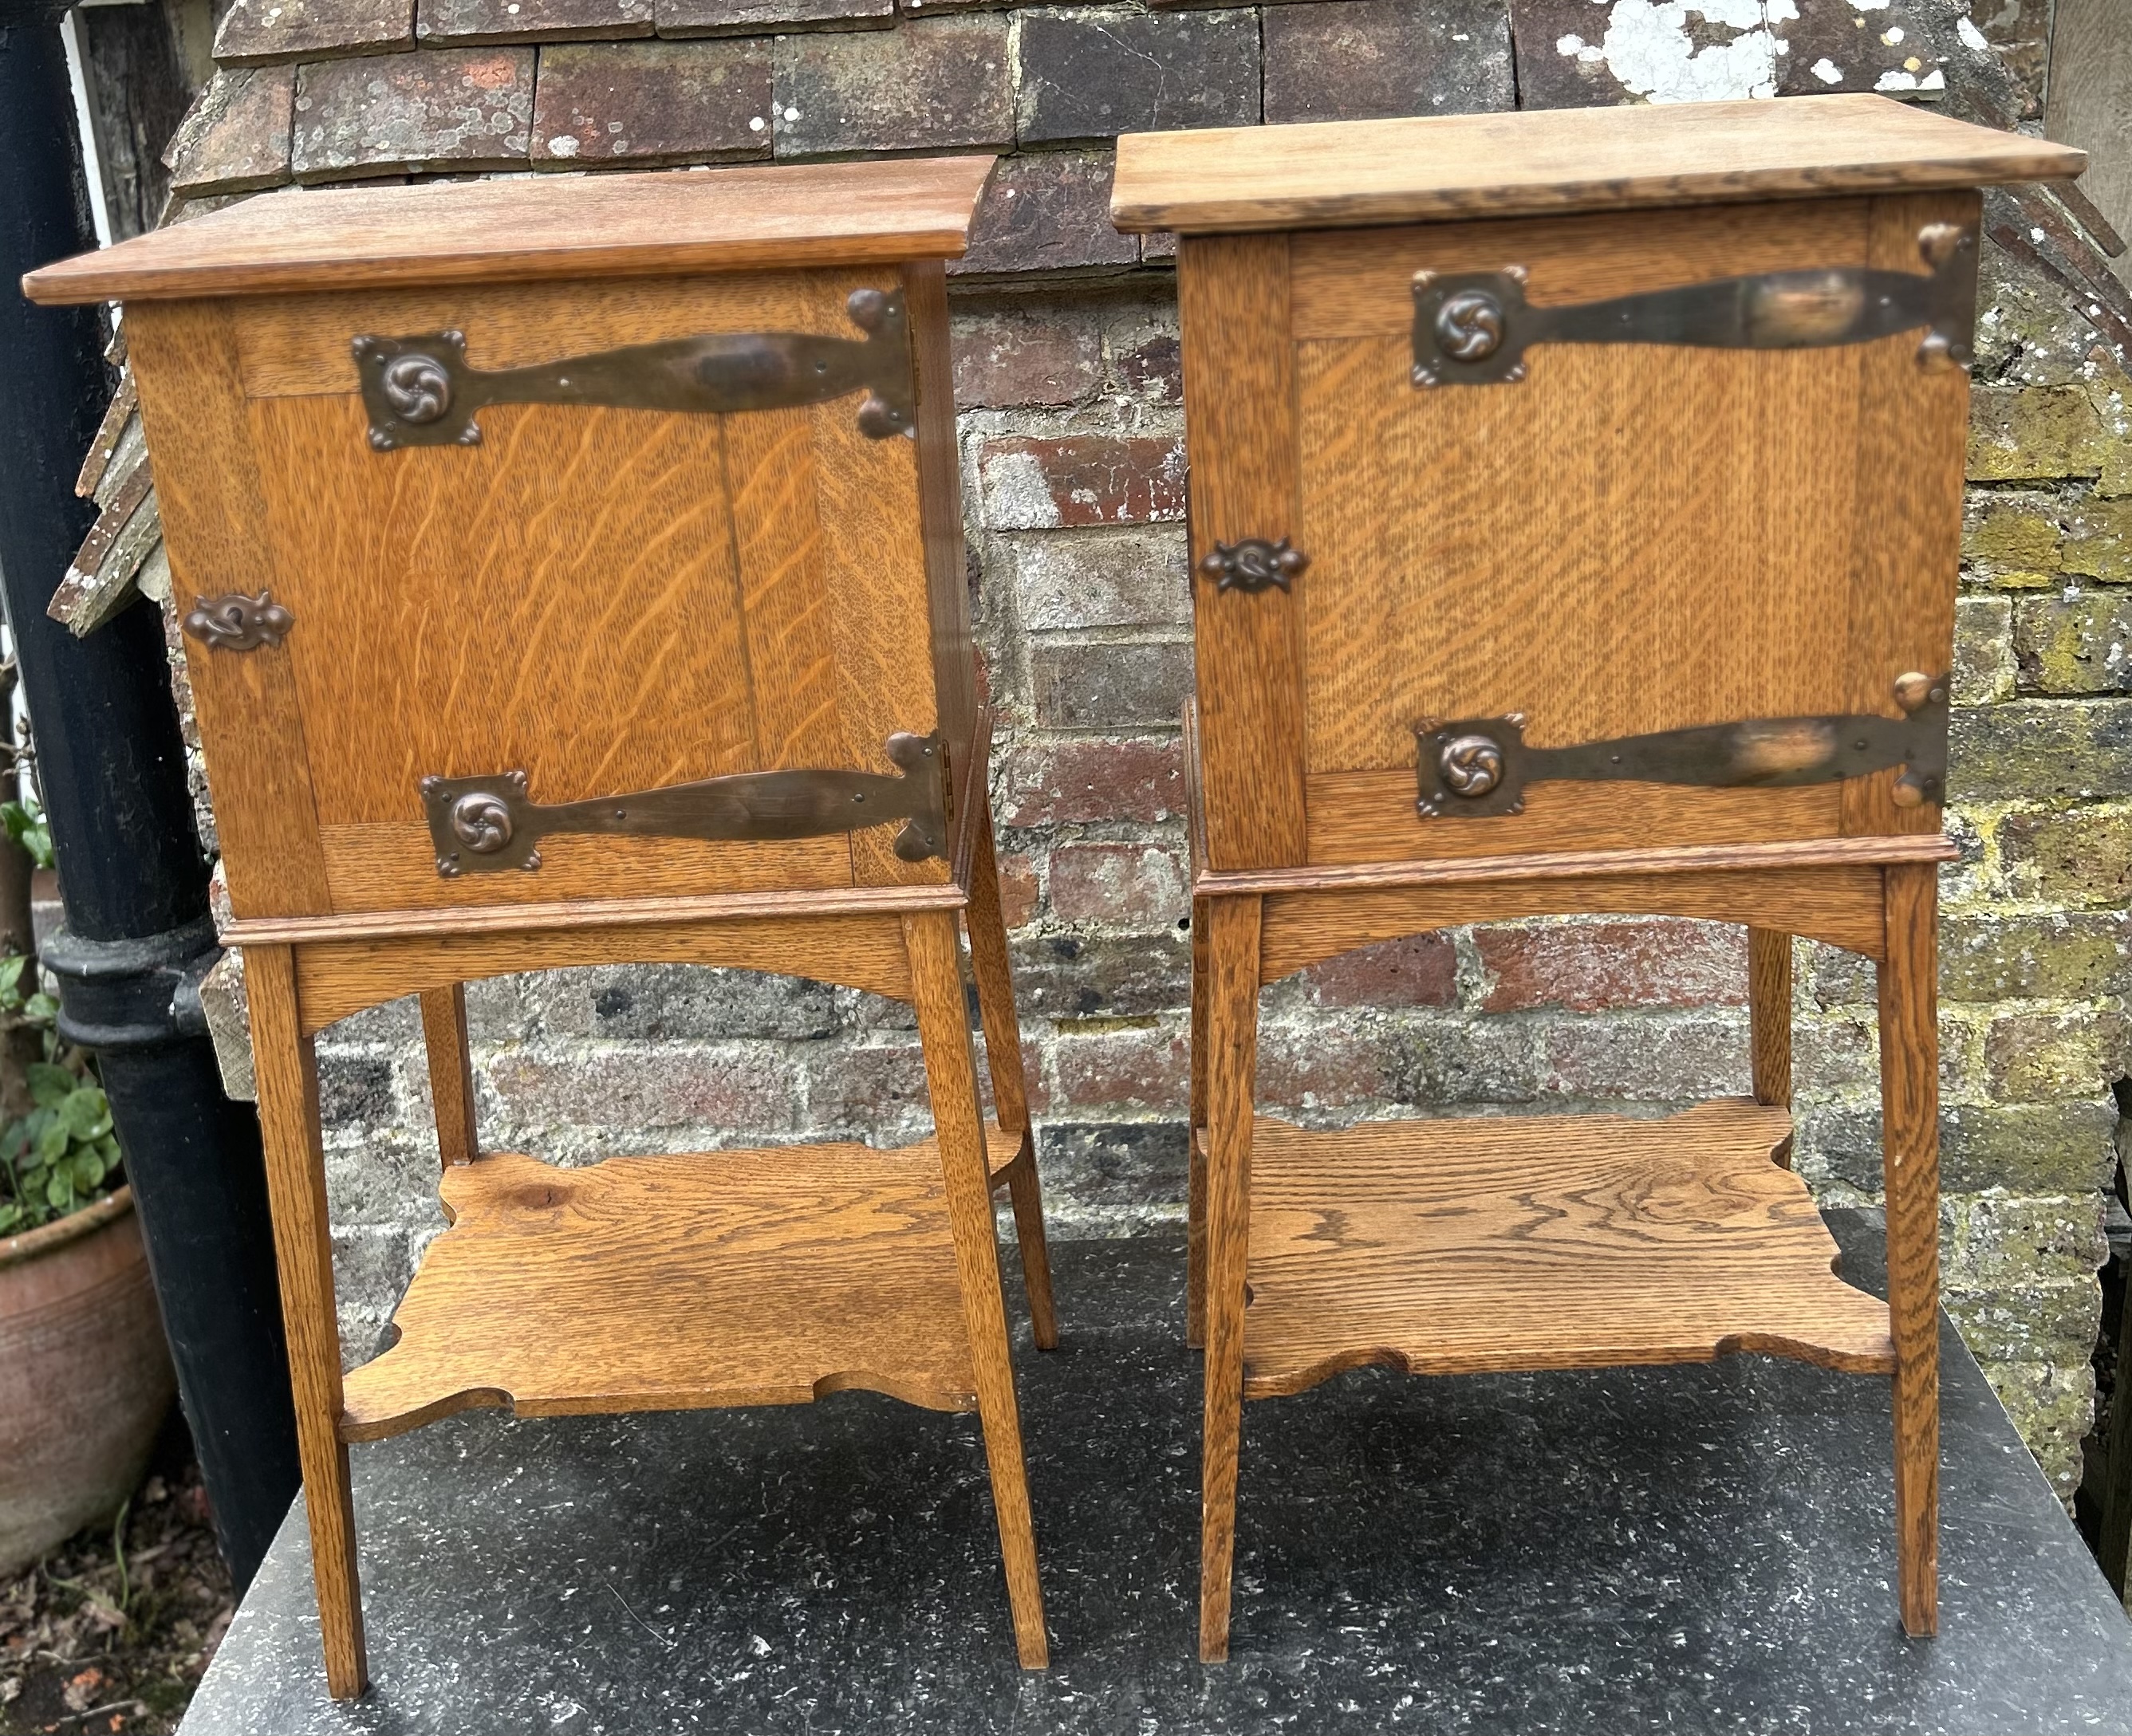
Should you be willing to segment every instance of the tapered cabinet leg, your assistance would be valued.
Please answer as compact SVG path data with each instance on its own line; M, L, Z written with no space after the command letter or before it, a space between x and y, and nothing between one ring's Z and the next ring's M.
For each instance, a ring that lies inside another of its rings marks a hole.
M924 912L902 918L913 990L947 1194L1018 1653L1024 1668L1043 1668L1048 1663L1048 1648L1001 1280L984 1135L960 969L954 915L948 912Z
M1936 1633L1938 1435L1938 1236L1936 867L1928 863L1885 869L1887 957L1880 968L1878 990L1884 1128L1884 1175L1890 1320L1897 1361L1893 1385L1895 1497L1899 1599L1904 1629L1913 1637Z
M1241 897L1207 900L1205 1160L1204 1396L1203 1449L1203 1537L1200 1654L1205 1662L1227 1657L1242 1386L1250 1184L1260 929L1260 900Z
M314 1048L300 1021L292 952L286 947L247 947L246 973L257 1095L328 1685L334 1699L353 1699L367 1686L348 1450L339 1434L343 1390Z
M478 1152L463 985L455 983L420 994L420 1006L440 1158L446 1167L472 1162Z
M1040 1350L1056 1348L1058 1332L1044 1229L1040 1179L1037 1173L988 800L976 818L977 839L972 857L968 928L990 1075L1000 1127L1023 1135L1028 1161L1017 1163L1008 1180L1035 1345Z
M1200 1140L1206 1118L1208 1016L1206 980L1208 942L1208 900L1195 900L1191 916L1190 1069L1188 1152L1187 1345L1198 1349L1204 1345L1206 1234L1206 1174Z
M1791 1103L1792 972L1792 937L1784 932L1750 928L1748 932L1752 1081L1757 1103L1788 1108ZM1778 1161L1789 1168L1793 1143L1788 1137L1778 1151Z

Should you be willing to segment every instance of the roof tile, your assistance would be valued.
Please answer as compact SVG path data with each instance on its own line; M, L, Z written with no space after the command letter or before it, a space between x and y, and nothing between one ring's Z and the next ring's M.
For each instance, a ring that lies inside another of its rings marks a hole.
M995 170L977 209L968 253L946 267L950 273L1006 273L1132 265L1139 259L1138 237L1120 233L1109 222L1109 200L1114 163L1111 150L1044 152L1005 158Z
M1403 0L1306 0L1265 7L1263 22L1265 119L1269 124L1513 109L1516 102L1508 16L1501 0L1434 0L1424 8Z
M258 189L283 185L290 177L294 68L278 66L219 71L201 92L175 131L163 160L172 172L171 192L180 199Z
M433 50L303 65L297 74L292 169L298 182L315 182L417 170L463 171L525 166L527 160L535 59L532 48Z
M540 52L531 154L536 163L648 165L767 157L772 153L771 43L761 40L607 43L553 46Z
M542 40L615 40L647 36L653 33L654 0L417 0L417 36L423 47L479 45Z
M1150 15L1138 10L1035 10L1020 16L1016 135L1024 142L1112 138L1121 132L1255 124L1260 119L1260 19L1255 8Z
M780 36L775 44L775 152L780 159L825 154L1008 145L1014 137L1008 25L997 15L972 15L908 22L888 33L810 32Z
M666 37L743 34L804 26L886 27L895 22L895 0L655 0L658 34Z
M222 66L276 64L413 48L415 0L234 0L217 31L214 55Z

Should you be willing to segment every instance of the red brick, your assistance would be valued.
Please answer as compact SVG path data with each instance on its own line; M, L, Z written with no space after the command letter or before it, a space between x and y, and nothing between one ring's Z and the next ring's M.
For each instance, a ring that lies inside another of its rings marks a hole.
M1174 330L1160 330L1142 333L1113 350L1112 369L1119 387L1125 392L1144 401L1172 403L1182 402L1181 352L1179 337Z
M1573 1009L1741 1005L1746 998L1746 952L1744 931L1736 928L1666 919L1551 925L1530 928L1481 928L1475 933L1482 962L1492 976L1483 1010L1495 1012L1552 1005Z
M1033 919L1041 895L1034 857L1025 854L1006 854L997 856L1001 900L1005 926L1011 930L1025 927Z
M1262 1025L1258 1046L1255 1094L1260 1105L1294 1107L1359 1105L1385 1096L1386 1057L1379 1039L1366 1030L1313 1024L1304 1028Z
M1054 1045L1058 1088L1049 1106L1049 1114L1075 1115L1092 1110L1129 1109L1172 1110L1182 1117L1188 1102L1189 1042L1186 1033L1157 1028L1080 1033L1061 1031Z
M1088 397L1101 382L1101 348L1094 330L1059 317L1041 317L1026 313L1006 311L955 320L953 333L956 402L963 408L1068 405Z
M1136 236L1119 233L1109 221L1109 200L1113 167L1112 151L1053 151L1007 157L993 171L973 219L968 251L947 265L950 274L1024 272L1134 264L1140 256Z
M808 1123L811 1129L828 1132L896 1130L900 1121L930 1108L920 1046L915 1039L872 1046L821 1049L807 1055Z
M797 1094L790 1070L774 1053L761 1049L633 1046L588 1054L581 1047L553 1057L508 1050L488 1060L484 1072L492 1088L508 1104L508 1120L516 1125L548 1124L646 1131L692 1129L784 1130L795 1125Z
M1193 659L1192 645L1179 640L1147 643L1062 645L1038 643L1030 650L1030 697L1035 721L1043 727L1111 731L1160 726L1179 717L1192 688Z
M1446 935L1432 932L1366 947L1315 966L1302 974L1319 1005L1439 1006L1455 1005L1457 996L1456 949Z
M980 486L987 524L996 530L1025 530L1174 520L1184 515L1186 467L1181 441L1164 437L1077 434L1054 438L1012 436L987 440L979 453Z
M1107 843L1060 845L1051 855L1051 912L1062 922L1094 921L1126 923L1173 923L1188 914L1190 903L1184 863L1177 853L1158 846Z
M1112 821L1160 822L1183 812L1184 786L1180 741L1174 736L1156 739L1044 740L1018 743L1007 760L1002 798L996 818L1003 825L1023 827Z

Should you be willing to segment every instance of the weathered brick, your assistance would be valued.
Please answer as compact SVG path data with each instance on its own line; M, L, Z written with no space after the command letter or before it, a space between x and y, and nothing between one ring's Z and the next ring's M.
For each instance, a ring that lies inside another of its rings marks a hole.
M2100 1193L2077 1198L1982 1195L1962 1202L1952 1235L1943 1237L1944 1271L1950 1288L1962 1289L1999 1288L2009 1292L2056 1278L2074 1278L2090 1284L2107 1257Z
M2010 814L1999 829L2001 857L2010 888L2019 896L2080 904L2124 905L2132 899L2132 808L2120 804L2095 804L2051 813Z
M1179 717L1192 687L1193 647L1184 641L1131 644L1036 645L1029 653L1035 722L1047 727L1112 730L1158 726Z
M423 46L439 47L533 41L606 40L651 36L654 29L653 0L417 0L417 35Z
M1941 1116L1942 1187L1949 1192L1981 1192L1995 1187L2025 1194L2093 1194L2109 1185L2115 1161L2111 1137L2116 1119L2114 1105L2104 1096L2082 1101L1949 1105ZM1874 1118L1874 1139L1878 1137L1878 1116Z
M415 45L415 0L233 0L216 31L214 53L216 61L223 67L291 62L411 48Z
M775 42L775 151L780 158L848 152L1006 145L1014 137L1007 23L996 15L978 15L906 22L888 32L812 31L781 36Z
M1183 1116L1188 1103L1189 1042L1184 1032L1151 1024L1143 1028L1076 1033L1070 1025L1059 1030L1054 1048L1058 1089L1050 1112L1079 1114L1102 1108L1156 1110Z
M1041 888L1033 857L1023 853L1001 853L996 858L1004 925L1011 930L1025 927L1033 919L1041 899Z
M1508 109L1516 106L1508 17L1501 0L1444 0L1419 7L1402 0L1307 0L1265 7L1262 14L1265 120L1268 124Z
M1967 472L1972 482L1999 482L2098 476L2106 459L2110 435L2093 401L2081 386L2034 387L1981 385L1972 390Z
M631 1046L588 1050L579 1046L504 1052L488 1059L483 1074L495 1101L483 1096L484 1134L493 1125L500 1139L512 1129L520 1139L558 1127L610 1130L609 1136L641 1149L662 1133L684 1132L718 1138L738 1130L789 1131L796 1123L797 1094L791 1071L781 1056L755 1047Z
M2113 910L2096 912L2067 911L2009 916L1943 914L1940 925L1939 987L1942 1000L1957 1002L1984 1002L2022 999L2073 1000L2132 992L2132 913Z
M1184 863L1177 851L1154 845L1090 842L1062 844L1054 850L1050 861L1051 914L1063 923L1102 922L1140 927L1174 924L1188 914L1190 899Z
M2041 799L2105 794L2132 789L2132 700L2101 699L2024 703L1954 710L1950 731L1950 794L1957 799Z
M1046 1124L1039 1135L1040 1167L1049 1200L1063 1195L1074 1201L1099 1207L1170 1205L1184 1201L1188 1158L1186 1127L1181 1119L1176 1121L1096 1124Z
M726 1038L809 1038L829 1034L839 1027L833 988L804 978L681 965L612 966L531 973L468 985L468 1027L477 1042L512 1043L545 1038L713 1039Z
M807 1123L809 1129L896 1144L921 1136L931 1111L921 1047L915 1039L851 1047L824 1045L805 1051L803 1060L807 1086Z
M413 1240L407 1230L396 1226L338 1225L332 1233L332 1255L342 1340L341 1353L344 1371L368 1360L377 1353L391 1313L412 1278L415 1263Z
M1966 505L1962 557L1976 574L2005 588L2036 588L2053 586L2061 568L2065 503L2058 496L2025 490L1971 491Z
M318 1064L319 1099L320 1119L328 1127L342 1122L387 1126L397 1119L398 1107L393 1090L392 1068L388 1060L374 1055L348 1055L329 1051L319 1055Z
M950 274L1020 273L1131 265L1140 257L1135 237L1120 233L1109 222L1109 198L1115 163L1112 151L1049 151L1006 157L998 165L986 188L972 223L969 247L962 258L948 262Z
M2014 643L2021 679L2026 687L2053 695L2132 692L2132 595L2122 592L2069 590L2062 593L2023 599L2014 611Z
M1123 938L1056 934L1017 940L1011 947L1018 1004L1025 1014L1060 1019L1110 1018L1162 1014L1188 1004L1189 973L1188 942L1184 935L1174 933Z
M1111 138L1123 132L1253 124L1260 120L1260 69L1257 13L1250 8L1161 15L1107 8L1028 11L1020 21L1016 132L1023 143Z
M1794 1017L1793 1029L1794 1077L1802 1091L1820 1096L1845 1092L1878 1096L1879 1078L1877 1027L1869 1006L1851 1017L1843 1014ZM1959 1056L1953 1031L1945 1031L1941 1046L1942 1084L1949 1067Z
M1745 931L1736 928L1667 919L1551 924L1530 928L1481 928L1474 933L1481 962L1492 977L1482 1007L1491 1013L1551 1005L1574 1010L1745 1004L1746 986Z
M202 198L279 186L289 180L295 76L292 65L220 70L202 90L180 123L162 158L171 171L171 193L180 198Z
M1962 596L1957 601L1954 659L1951 683L1953 703L1966 706L1994 703L2014 697L2018 672L2013 645L2012 599L1992 596Z
M1181 529L1131 530L1101 535L1086 532L1016 538L1011 547L1021 624L1029 631L1114 626L1183 625L1190 619L1186 537Z
M1401 1054L1395 1038L1366 1026L1263 1024L1257 1045L1255 1100L1262 1107L1277 1110L1351 1111L1375 1100L1405 1101L1387 1068L1412 1059Z
M1993 1019L1985 1038L1990 1088L1998 1101L2046 1101L2061 1098L2093 1099L2105 1093L2112 1081L2132 1072L2132 1044L2128 1044L2126 1014L2120 1009L2047 1014L2023 1012Z
M996 819L1003 826L1030 827L1060 823L1160 822L1183 812L1184 788L1181 741L1173 734L1167 737L1053 741L1020 742L1008 756Z
M1382 1094L1391 1101L1423 1110L1472 1104L1526 1104L1553 1088L1542 1057L1539 1035L1531 1021L1438 1017L1393 1025L1383 1036ZM1304 1048L1308 1048L1313 1033L1299 1033ZM1327 1101L1337 1104L1343 1100L1336 1094Z
M2052 1362L2067 1369L2084 1360L2081 1350L2091 1355L2101 1307L2101 1291L2091 1278L2022 1286L2019 1289L1978 1291L1952 1285L1942 1292L1942 1302L1971 1351L1986 1363L1997 1364Z
M957 404L963 408L1068 405L1087 397L1101 384L1102 348L1096 329L1084 322L1016 310L956 317L952 329Z
M771 60L766 45L755 40L565 45L541 50L531 136L531 156L535 162L649 165L766 157L771 154Z
M1145 402L1175 403L1182 402L1181 346L1174 324L1119 334L1112 342L1110 367L1113 390Z
M1429 932L1357 949L1309 967L1300 975L1318 1006L1443 1007L1455 1005L1458 997L1457 952L1448 938L1439 932Z
M535 69L535 50L523 48L437 50L305 65L299 69L295 94L292 167L299 182L415 170L479 170L520 166L527 160Z
M1088 434L1054 437L1004 436L985 441L978 453L979 486L986 522L994 530L1016 530L1180 520L1184 514L1186 463L1181 441L1160 436Z
M1741 1092L1749 1081L1747 1035L1744 1019L1619 1018L1549 1019L1542 1033L1542 1062L1546 1089L1584 1097L1666 1103Z
M894 22L895 0L654 0L658 35L668 38L767 33L790 27L887 27Z

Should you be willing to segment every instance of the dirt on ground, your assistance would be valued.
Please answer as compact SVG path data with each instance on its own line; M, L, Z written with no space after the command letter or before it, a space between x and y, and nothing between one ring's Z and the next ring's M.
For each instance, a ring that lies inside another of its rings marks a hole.
M0 1736L136 1733L155 1736L174 1731L234 1612L231 1580L214 1546L209 1506L195 1465L186 1463L150 1475L113 1523L80 1532L13 1582L0 1582Z

